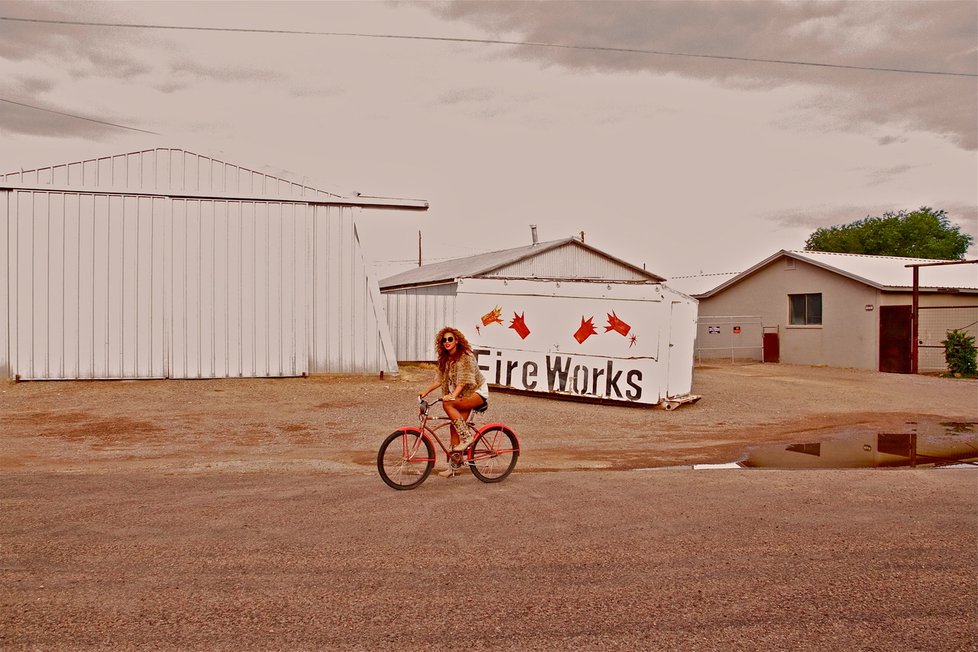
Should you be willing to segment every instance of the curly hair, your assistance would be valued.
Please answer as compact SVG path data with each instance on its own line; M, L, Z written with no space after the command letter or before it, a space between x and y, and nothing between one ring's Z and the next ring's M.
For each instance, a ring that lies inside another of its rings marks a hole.
M435 348L437 356L437 365L440 372L445 373L450 361L455 360L466 354L470 354L473 352L471 346L464 335L458 330L452 327L447 326L438 331L435 338ZM454 355L450 355L442 345L442 337L450 332L456 338L456 344Z

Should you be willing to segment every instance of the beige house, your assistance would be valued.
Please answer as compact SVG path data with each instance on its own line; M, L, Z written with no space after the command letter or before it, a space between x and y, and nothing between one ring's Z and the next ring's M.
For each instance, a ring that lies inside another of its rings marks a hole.
M722 317L756 318L763 340L757 359L787 363L857 368L906 373L911 370L912 340L912 265L936 262L922 259L818 252L783 250L707 291L690 293L699 300L700 322L723 323ZM918 369L925 372L945 369L941 342L949 329L963 329L976 336L978 329L978 264L921 267L919 283ZM724 325L698 331L697 349L709 350L709 338L723 335Z

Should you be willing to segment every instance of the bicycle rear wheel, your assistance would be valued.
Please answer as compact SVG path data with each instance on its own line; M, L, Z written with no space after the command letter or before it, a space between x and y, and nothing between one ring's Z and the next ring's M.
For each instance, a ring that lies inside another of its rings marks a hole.
M430 474L434 465L435 457L432 443L417 430L399 430L389 435L380 446L377 457L377 467L382 480L390 487L400 490L406 490L415 488L425 481Z
M479 433L471 446L467 460L473 474L481 481L491 483L502 481L509 475L515 466L520 453L518 440L513 432L504 426L493 426Z

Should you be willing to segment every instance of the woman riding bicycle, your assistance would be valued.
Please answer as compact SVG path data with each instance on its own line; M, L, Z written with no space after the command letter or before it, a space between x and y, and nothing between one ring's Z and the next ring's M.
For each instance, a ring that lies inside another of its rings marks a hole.
M466 421L472 410L488 404L488 385L478 367L476 358L465 336L455 328L445 326L437 334L435 340L437 355L437 380L418 397L423 398L440 386L443 394L442 408L451 420L458 437L453 433L451 451L464 451L470 442L472 434Z

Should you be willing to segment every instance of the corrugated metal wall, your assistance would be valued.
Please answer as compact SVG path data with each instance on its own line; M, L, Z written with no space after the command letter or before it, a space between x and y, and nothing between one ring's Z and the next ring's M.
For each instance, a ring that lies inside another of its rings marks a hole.
M622 280L649 280L637 272L613 260L596 254L584 248L568 244L539 254L502 268L484 276L488 277L547 278Z
M387 316L398 361L432 361L436 359L434 349L434 334L444 326L455 326L457 283L398 290L385 293Z
M237 177L276 183L273 195L324 193L293 184L284 189L276 179L177 150L158 150L19 173L21 183L55 183L57 175L76 176L71 182L108 184L114 191L0 190L0 248L6 259L0 267L0 377L20 376L25 379L281 376L331 372L396 372L397 365L377 284L367 274L354 223L354 208L298 202L176 198L118 191L154 179L154 192L177 179L194 179L201 193L215 187L217 167ZM165 166L169 176L165 183L157 183Z
M309 273L306 232L311 211L307 205L248 202L172 200L171 245L168 249L168 324L171 328L168 376L172 378L297 376L308 372L307 302L305 288Z
M8 375L12 372L28 379L157 377L163 375L163 199L128 196L85 195L41 192L4 193L7 265L2 277L9 294L5 303L8 310Z
M310 303L312 307L312 343L310 371L316 373L356 372L365 370L397 372L396 358L387 325L383 302L376 280L367 272L351 208L316 206L312 232L313 282Z
M14 265L12 258L13 249L10 243L10 232L9 203L12 192L0 189L0 252L3 256L0 260L0 379L13 377L10 355L11 346L10 323L12 295L9 288L11 275Z

